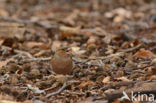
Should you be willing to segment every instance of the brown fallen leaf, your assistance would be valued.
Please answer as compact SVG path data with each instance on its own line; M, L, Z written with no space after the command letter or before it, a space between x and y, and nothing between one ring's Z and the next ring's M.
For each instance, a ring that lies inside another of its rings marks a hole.
M9 38L17 37L18 39L22 39L23 37L23 33L24 35L25 28L24 24L18 23L11 23L7 22L3 22L1 23L0 24L0 37Z
M132 16L132 12L123 8L117 8L112 10L112 11L109 12L106 12L104 16L107 18L111 18L114 17L113 21L117 23L123 21L125 18L130 18ZM115 16L115 17L114 16Z
M149 67L148 70L149 73L156 74L156 68L152 67Z
M20 103L22 102L18 102L6 100L0 100L0 103Z
M118 98L116 99L111 103L121 103L119 98Z
M84 89L82 88L89 86L87 85L92 85L94 83L91 81L85 81L87 82L83 82L77 87L80 89Z
M0 16L4 17L8 17L9 15L8 11L4 9L0 8Z
M91 44L95 44L97 40L98 39L94 36L90 36L86 44L88 45Z
M156 80L156 75L150 75L152 76L148 76L147 75L146 80Z
M110 82L110 76L108 76L104 78L102 82L105 84L111 83Z
M151 61L153 62L151 63L156 64L156 58Z
M0 47L4 42L5 40L2 38L0 38Z
M81 55L85 53L87 51L83 50L80 50L80 47L71 47L72 53L72 54L77 55Z
M5 100L6 101L14 101L14 98L11 96L3 94L4 95L0 94L0 102L1 103L1 101ZM9 102L7 102L7 103L8 103Z
M64 22L71 25L75 25L75 23L74 19L76 19L77 18L80 11L76 9L74 10L73 11L73 12L62 21Z
M41 42L25 42L24 45L29 48L35 48L35 47L43 49L49 49L49 45L47 44L45 44Z
M127 79L127 77L120 77L118 78L113 79L116 81L129 81L131 80Z
M65 75L56 75L55 77L57 82L59 83L63 83L62 84L66 82L67 81L69 77Z
M22 103L34 103L34 102L30 100L27 100ZM42 103L42 102L41 101L41 103Z
M8 62L15 60L12 58L9 59L4 60L6 61L0 61L0 69L4 66L6 66Z
M34 54L35 57L38 57L43 55L46 51L42 50Z
M60 39L68 38L74 35L79 33L80 31L80 27L73 27L61 26L60 29L61 32L59 36Z
M105 90L104 93L108 93L107 94L115 91L115 89L107 89L109 90Z
M154 57L155 56L154 53L150 52L152 51L142 49L140 50L133 55L134 58L138 58L137 57L145 59Z
M69 31L65 32L61 32L59 35L59 39L63 39L72 37L72 36L76 34L72 32L67 32Z
M60 26L60 31L65 32L78 33L80 31L80 27L72 27L64 26Z

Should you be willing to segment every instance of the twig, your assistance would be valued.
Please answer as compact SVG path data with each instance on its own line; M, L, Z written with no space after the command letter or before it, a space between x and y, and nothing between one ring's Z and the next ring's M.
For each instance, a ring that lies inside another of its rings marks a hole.
M124 81L120 82L117 82L111 83L107 85L100 89L104 91L108 89L113 88L124 86L128 86L133 84L137 82L140 82L138 81Z
M35 58L25 59L21 61L26 62L39 61L50 61L51 59L51 57L46 57L48 58Z
M124 55L125 52L129 52L139 48L141 47L141 43L140 45L138 45L135 47L124 50L120 50L123 52L118 52L114 54L113 54L103 57L88 58L87 60L78 60L75 58L74 57L72 58L75 63L78 64L85 64L90 61L93 60L100 60L98 59L103 60L108 59L113 57L120 56ZM25 51L17 50L15 48L15 51L14 49L15 53L18 53L26 55L30 58L28 59L23 60L23 62L27 62L38 61L47 61L51 60L51 57L43 58L35 58L29 53ZM8 49L11 50L11 48L9 47L3 46L3 47ZM90 64L93 65L98 65L96 64Z
M29 52L18 50L14 50L15 53L23 54L29 57L29 58L33 58L33 57Z
M108 59L113 57L120 56L124 55L124 52L120 52L113 54L103 57L93 57L95 58L91 57L93 58L88 58L88 59L84 61L85 60L80 60L82 61L75 59L77 58L72 58L76 63L85 64L90 61L93 60L100 60L98 59L103 60Z
M75 63L78 64L85 64L90 61L93 60L100 60L98 59L103 60L108 59L113 57L120 56L124 55L125 52L129 52L139 48L141 47L141 43L140 45L138 45L135 47L124 50L120 50L123 52L118 52L114 54L113 54L103 57L88 58L87 60L78 60L75 58L74 57L72 58ZM47 61L51 60L51 57L43 58L33 58L30 53L23 51L15 50L15 52L20 53L26 54L29 58L30 59L26 59L22 61L25 62L39 61Z
M119 50L122 52L130 52L140 48L142 45L140 44L136 46L131 48Z
M5 21L14 22L27 24L35 23L35 22L28 20L15 19L14 18L6 17L1 17L0 15L0 20Z
M79 92L81 91L76 92L66 91L66 93L77 95L85 95L87 93L83 92Z
M2 46L2 48L10 50L12 50L16 53L22 54L25 55L30 58L33 58L33 56L28 52L20 50L14 49L11 48L6 46Z
M85 64L90 61L92 60L96 60L101 59L99 60L104 60L118 56L123 56L126 52L130 52L139 48L143 45L140 44L136 46L135 47L124 50L120 50L120 52L117 52L117 53L106 56L102 57L93 57L95 58L91 57L93 58L88 58L88 59L84 61L83 59L83 61L81 60L82 61L75 59L77 58L73 58L73 59L76 63Z
M14 22L26 24L32 24L37 25L41 27L43 27L47 29L54 28L58 28L58 26L57 25L43 24L37 21L25 20L20 19L16 19L8 17L4 17L0 16L0 20L3 21Z
M105 32L107 31L102 30L90 29L84 29L80 30L80 34L79 32L80 35L82 32L82 34L86 32L89 32L95 34L99 36L105 36L109 34L110 33Z
M52 96L56 95L62 92L67 86L67 82L64 82L63 86L57 91L52 93L47 94L45 97L48 98Z
M34 92L34 93L39 94L46 92L43 90L38 89L40 88L33 87L29 84L27 84L27 88Z

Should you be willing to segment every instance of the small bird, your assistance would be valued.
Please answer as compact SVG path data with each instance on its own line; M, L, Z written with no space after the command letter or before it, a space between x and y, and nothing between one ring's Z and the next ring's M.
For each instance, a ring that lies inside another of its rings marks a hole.
M58 49L54 55L55 56L51 59L51 63L52 69L56 74L63 74L63 75L71 73L73 68L73 62L71 57L68 53L67 55L67 52L61 49L60 49L59 50Z

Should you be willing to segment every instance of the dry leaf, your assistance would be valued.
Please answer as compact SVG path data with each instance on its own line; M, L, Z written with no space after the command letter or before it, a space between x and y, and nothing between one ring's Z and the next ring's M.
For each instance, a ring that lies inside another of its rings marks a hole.
M8 101L6 100L10 101L14 101L13 97L8 95L2 95L1 93L0 98L0 103L1 103L1 100L5 100Z
M73 53L74 52L75 53L79 51L80 49L80 47L71 47Z
M152 51L142 49L140 50L133 55L134 58L140 57L138 58L144 58L145 59L154 57L154 53L150 52Z
M116 16L113 20L114 22L118 23L124 20L124 17L120 16Z
M0 69L4 66L6 66L8 62L15 60L12 58L9 59L4 60L6 61L0 61Z
M146 80L156 80L156 75L151 75L153 76L148 76L147 75Z
M24 45L29 48L37 48L35 47L39 48L44 49L49 49L49 45L45 44L41 42L25 42Z
M74 35L76 33L68 32L61 32L59 35L59 39L67 39Z
M0 9L0 16L4 17L8 17L9 15L9 13L5 10L1 8Z
M91 81L85 81L87 82L83 82L77 87L80 89L81 89L88 86L88 85L92 85L94 83Z
M124 74L124 72L120 70L116 72L118 73L117 74L116 73L117 77L122 77Z
M111 103L121 103L119 98L118 98L116 99Z
M35 93L38 94L44 93L44 90L40 90L39 88L35 87L31 86L33 85L27 84L28 89L29 89Z
M0 100L0 103L20 103L22 102L18 102L6 100Z
M35 57L38 57L43 55L46 51L42 50L34 54Z
M115 91L115 89L107 89L109 90L105 90L104 93L109 94L107 93L111 93Z
M74 19L76 19L80 11L76 9L77 10L73 10L73 12L67 17L63 20L64 22L71 25L75 25Z
M95 44L97 39L95 36L90 36L86 44L88 45L93 44Z
M22 39L23 37L23 36L25 29L24 24L18 23L13 23L3 22L1 23L0 24L0 37L9 38L17 37L18 39Z
M22 103L34 103L34 102L30 100L27 100ZM42 103L42 102L41 101L41 103Z
M111 83L110 82L110 76L108 76L104 78L102 82L105 84Z
M81 55L85 53L87 51L83 50L80 50L80 47L71 47L72 53L72 54L77 55Z
M124 8L118 8L116 9L115 10L114 8L113 13L116 14L121 17L130 18L132 14L132 12L128 10L127 10Z
M73 27L61 26L60 29L61 32L59 36L60 39L64 39L67 38L67 39L78 33L79 33L80 29L80 27Z
M4 42L5 40L1 38L0 39L0 47Z
M127 79L127 77L118 77L120 78L116 78L113 80L120 81L129 81L131 80Z
M151 63L156 64L156 58L151 61L153 62Z
M80 31L80 27L70 27L64 26L60 26L60 31L65 32L74 33L78 33Z
M60 73L60 75L56 75L55 77L57 82L62 83L62 84L66 82L67 81L69 77L65 75L61 75Z
M124 20L126 18L130 18L132 16L132 12L123 8L117 8L109 12L106 12L105 15L106 18L111 18L115 16L116 17L112 20L115 22L120 22Z
M156 74L156 68L149 67L148 69L148 73L149 72L153 74Z

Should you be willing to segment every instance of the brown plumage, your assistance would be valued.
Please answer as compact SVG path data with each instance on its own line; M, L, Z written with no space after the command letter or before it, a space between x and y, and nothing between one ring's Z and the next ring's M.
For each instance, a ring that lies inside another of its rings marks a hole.
M56 54L55 52L53 59L52 57L51 62L52 70L57 74L65 74L63 75L68 74L72 72L73 64L71 56L66 53L66 52L62 50L58 50L57 52L56 50Z

